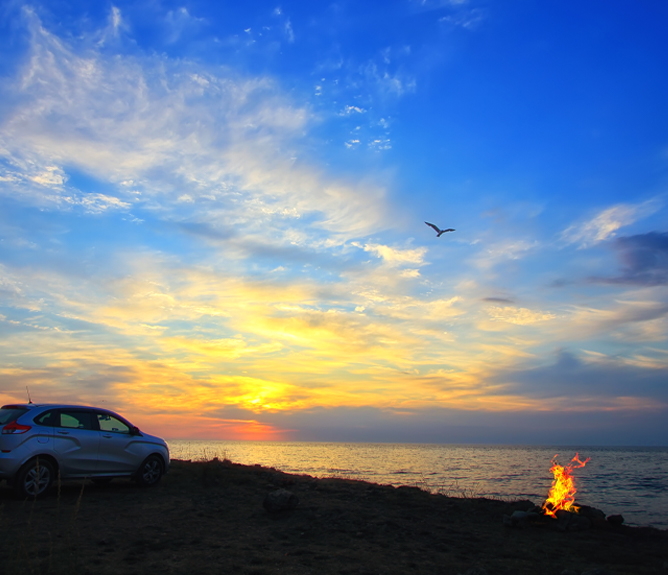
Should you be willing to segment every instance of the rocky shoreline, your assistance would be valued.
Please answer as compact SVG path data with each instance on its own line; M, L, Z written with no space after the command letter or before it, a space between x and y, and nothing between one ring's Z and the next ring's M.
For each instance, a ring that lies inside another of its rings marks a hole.
M415 487L391 487L360 481L286 474L272 469L214 460L207 462L173 461L170 472L155 489L140 489L128 481L117 480L105 486L76 482L65 484L41 501L16 501L9 487L0 487L0 562L9 572L114 575L120 570L126 575L142 574L149 570L165 574L357 574L530 575L668 574L668 531L627 526L595 509L577 516L554 519L538 514L534 502L449 497L427 493Z

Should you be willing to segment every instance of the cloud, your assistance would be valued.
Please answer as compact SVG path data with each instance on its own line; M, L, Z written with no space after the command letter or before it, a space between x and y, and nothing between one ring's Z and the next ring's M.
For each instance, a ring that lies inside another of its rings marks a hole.
M392 148L391 141L385 137L380 139L375 139L371 141L368 145L370 149L379 150L388 150Z
M664 285L668 284L668 232L650 232L648 233L616 238L612 246L617 253L623 267L621 275L610 277L596 277L590 278L591 281L603 283L642 285L649 286Z
M600 303L599 307L579 305L566 308L552 324L550 331L553 337L565 342L585 341L600 338L609 341L621 342L664 341L668 322L668 302L662 288L647 288L621 296L607 305Z
M471 30L476 28L488 15L486 9L475 7L470 7L470 4L475 3L471 0L410 0L410 5L413 10L417 12L430 12L437 11L441 13L446 12L446 15L439 17L437 21L453 26Z
M360 114L362 114L366 113L366 110L362 108L356 106L350 105L346 105L342 111L341 110L340 115L344 116L348 116L355 113Z
M463 6L469 3L472 0L409 0L411 7L416 10L421 12L426 11L442 10L443 9Z
M460 27L468 30L472 30L478 27L487 16L487 14L485 10L478 8L466 10L460 10L454 14L444 16L439 19L439 22L449 24L453 26ZM452 2L453 5L457 5L464 4L464 2Z
M411 443L468 443L538 445L664 445L668 438L668 433L661 420L666 414L665 410L643 411L640 415L629 411L552 412L525 410L508 413L478 412L437 407L416 411L408 409L385 409L372 406L356 407L318 407L299 410L258 414L232 406L212 410L206 415L213 419L258 420L275 429L289 430L282 435L286 439L297 438L309 441L355 441Z
M547 312L539 312L523 308L519 308L512 306L506 306L502 307L496 306L492 306L486 311L489 315L490 321L497 321L510 323L518 325L531 325L551 320L557 317L555 314Z
M612 357L599 354L579 356L562 349L557 352L555 362L547 366L522 369L518 367L501 372L492 378L496 382L510 385L509 390L543 399L554 398L564 402L566 410L588 410L594 408L603 411L609 411L639 408L650 411L665 409L668 405L668 392L665 383L668 373L668 363L664 362L650 364L646 363L642 364L627 358Z
M362 67L362 73L368 83L376 88L376 89L382 97L400 97L410 93L415 93L417 85L415 78L400 71L393 72L386 69L386 65L380 66L375 62L371 61Z
M289 43L294 43L295 41L295 37L292 25L289 19L287 19L284 25L284 30L286 38Z
M186 350L195 354L210 357L217 360L221 358L234 360L246 355L251 355L255 356L271 354L281 350L282 346L276 342L254 346L250 346L242 337L218 339L209 339L186 337L181 336L179 337L165 338L163 341L166 348L170 348L175 351L181 351Z
M28 177L32 181L46 187L61 187L67 179L67 177L59 166L46 166L44 171Z
M290 44L295 43L295 35L290 18L285 16L283 11L279 6L272 11L272 16L278 19L280 23L279 29L283 39ZM268 31L272 28L269 26L265 26L263 30ZM248 33L251 30L246 30Z
M96 193L92 193L86 195L78 201L84 208L88 212L98 214L111 209L126 209L130 207L130 203L121 200L115 197L111 197L103 194Z
M404 269L399 272L401 276L401 277L408 278L416 278L420 277L420 273L419 269Z
M117 32L120 27L122 23L122 19L120 11L116 6L112 6L112 8L109 19L110 20L110 24L113 30Z
M122 16L121 10L117 7L112 5L107 21L107 26L101 31L99 41L96 43L101 47L108 43L116 41L119 38L121 31L127 31L128 27Z
M518 240L510 239L493 243L489 243L473 261L480 269L490 269L503 262L509 260L518 260L523 258L536 249L539 245L538 241Z
M654 214L663 207L663 202L657 197L638 204L619 204L606 209L589 220L570 226L561 233L561 240L568 244L579 244L579 248L585 248L597 243L607 240L615 236L617 231L621 228L630 225L639 220Z
M422 264L428 248L423 247L410 249L391 248L393 247L380 244L373 244L369 243L362 246L356 243L352 243L358 247L362 247L365 251L372 253L378 257L382 258L387 263L394 266L405 264Z
M511 304L515 302L512 299L499 297L486 297L481 299L483 301L495 303L502 303Z
M195 34L207 20L192 16L186 7L181 7L177 9L168 11L164 19L164 23L166 28L166 43L174 43L180 40L186 35Z
M104 193L108 207L115 195L119 206L131 203L167 219L184 216L183 206L190 206L190 217L205 218L217 208L228 223L242 224L256 217L259 225L285 231L287 218L309 216L314 228L349 236L362 236L378 228L384 220L383 188L372 183L337 180L310 165L300 148L300 141L314 120L309 109L290 100L270 78L242 76L225 69L211 70L192 62L154 55L110 56L90 46L73 46L46 30L33 12L27 14L31 35L30 58L12 88L16 103L4 116L0 135L1 169L5 193L20 194L23 201L55 209L71 207L68 198L82 194L64 187L70 167L112 185ZM133 180L132 190L122 183Z

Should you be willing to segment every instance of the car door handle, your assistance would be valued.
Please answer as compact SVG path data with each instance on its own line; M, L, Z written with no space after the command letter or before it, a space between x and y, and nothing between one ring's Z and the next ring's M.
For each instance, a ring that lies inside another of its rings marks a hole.
M70 433L67 431L57 431L58 434L64 435L68 435Z
M110 434L105 434L101 437L107 438L111 438L114 437Z

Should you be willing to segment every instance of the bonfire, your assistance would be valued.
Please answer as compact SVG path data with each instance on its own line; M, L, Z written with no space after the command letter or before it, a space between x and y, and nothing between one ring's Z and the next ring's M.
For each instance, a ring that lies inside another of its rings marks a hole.
M572 470L584 467L590 458L583 461L579 460L579 455L577 452L575 456L566 467L557 464L556 459L558 454L551 460L552 466L550 470L554 474L554 479L548 497L542 507L543 510L546 515L556 518L557 511L561 510L578 513L579 507L574 504L576 491Z

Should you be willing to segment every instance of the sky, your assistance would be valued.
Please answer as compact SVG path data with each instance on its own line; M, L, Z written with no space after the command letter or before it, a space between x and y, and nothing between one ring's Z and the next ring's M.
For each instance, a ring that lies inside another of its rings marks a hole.
M668 46L667 2L528 0L436 0L235 2L144 0L101 2L0 2L0 402L43 402L83 403L115 409L144 430L170 438L588 445L668 445ZM456 229L439 237L425 222Z

